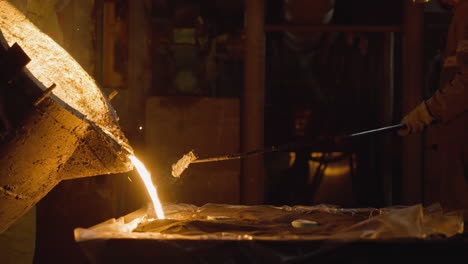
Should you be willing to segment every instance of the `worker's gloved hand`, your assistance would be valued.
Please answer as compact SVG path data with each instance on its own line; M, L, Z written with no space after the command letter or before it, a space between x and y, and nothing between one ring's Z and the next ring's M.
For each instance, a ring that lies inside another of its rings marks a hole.
M402 136L406 136L413 133L418 133L423 131L425 127L429 126L434 119L430 114L425 103L426 102L422 102L408 114L402 119L401 123L407 127L398 131L398 134Z

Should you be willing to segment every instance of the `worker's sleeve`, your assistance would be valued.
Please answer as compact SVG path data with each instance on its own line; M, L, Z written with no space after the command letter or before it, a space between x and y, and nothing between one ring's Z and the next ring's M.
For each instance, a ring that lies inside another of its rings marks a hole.
M468 40L468 1L460 3L456 11L449 27L446 44L446 49L443 55L443 65L444 69L450 68L457 67L456 54L456 48L460 40Z
M460 19L460 21L456 27L456 37L458 41L463 40L467 40L468 38L468 8L464 8L463 13L463 18Z
M439 78L439 89L441 89L447 85L455 76L459 69L456 58L456 48L460 39L465 39L463 35L466 27L466 19L460 15L460 12L456 12L452 20L448 31L446 43L446 48L442 56L442 67Z
M468 73L462 74L458 73L452 81L445 85L443 89L438 90L431 98L426 101L426 104L431 115L436 119L443 122L447 122L453 119L459 115L467 111L468 107Z

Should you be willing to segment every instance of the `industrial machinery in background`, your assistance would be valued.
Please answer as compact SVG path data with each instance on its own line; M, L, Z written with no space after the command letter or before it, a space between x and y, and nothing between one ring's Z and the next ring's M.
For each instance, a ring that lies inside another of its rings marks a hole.
M154 172L161 190L160 194L162 199L169 202L183 202L201 205L208 202L240 203L240 162L236 161L199 167L189 172L186 178L174 181L170 171L171 165L184 153L191 149L203 149L203 154L212 155L219 153L240 151L240 129L241 95L244 84L244 41L242 28L244 7L243 1L182 1L154 0L149 18L151 43L149 48L151 57L150 80L151 85L147 89L145 120L145 147L147 151L149 169Z
M243 6L242 2L210 1L171 1L159 0L153 2L152 21L152 28L153 89L149 94L159 96L194 96L217 97L239 97L243 81L242 77L243 71L243 35L242 30Z
M399 24L401 5L400 1L387 1L383 4L368 0L360 0L359 4L342 1L325 0L317 1L293 0L289 1L277 0L266 3L266 55L265 122L264 145L278 145L302 139L343 134L387 125L396 122L387 117L382 118L384 107L377 98L387 98L379 95L392 90L393 73L382 62L391 56L388 32L346 32L326 30L326 25L378 25ZM240 167L232 162L221 165L208 165L206 171L192 172L197 175L205 175L196 182L190 182L191 176L174 183L170 171L170 165L191 149L204 149L203 156L240 152L240 143L235 130L240 131L240 110L244 85L245 53L245 32L244 5L242 1L177 1L157 0L152 2L151 19L151 86L148 92L146 143L150 153L152 170L158 172L158 182L174 190L183 185L181 196L167 199L171 201L207 201L214 197L219 198L218 194L209 195L213 188L201 187L199 182L217 182L214 170L227 169L232 187L237 185ZM378 166L384 150L375 148L380 139L370 138L356 145L346 156L341 151L293 152L273 153L265 156L266 184L265 203L288 204L327 202L353 206L359 204L384 205L388 197L384 198L383 181ZM345 158L340 160L341 176L321 177L322 172L328 173L330 169L319 161L336 160L337 156ZM214 142L206 142L195 133L204 122L193 123L193 119L212 121L213 126L205 126ZM287 29L271 32L276 24L302 28L320 25L325 29L299 32ZM207 194L204 199L198 199L190 192ZM369 6L375 13L366 13L361 5ZM321 194L313 194L313 189L320 189ZM369 75L370 68L379 74ZM228 201L221 198L223 202L236 202L236 198ZM229 146L222 147L229 140Z
M272 145L315 138L330 137L387 125L398 120L392 120L394 102L382 103L395 97L394 81L396 76L391 68L397 51L391 42L397 41L394 33L365 26L394 25L401 23L401 1L372 1L364 0L354 1L324 0L318 1L292 0L268 2L277 5L267 16L266 78L267 82L265 112L265 145ZM392 185L385 177L393 169L381 160L391 152L384 141L391 140L391 133L376 137L368 137L345 149L338 147L313 151L300 151L266 156L268 186L267 204L301 204L334 203L349 206L369 205L380 206L391 203L388 194ZM355 30L348 29L357 26Z

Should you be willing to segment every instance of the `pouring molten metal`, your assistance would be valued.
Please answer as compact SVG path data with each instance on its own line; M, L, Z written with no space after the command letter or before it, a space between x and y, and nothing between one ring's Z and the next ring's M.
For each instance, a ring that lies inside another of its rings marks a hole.
M165 219L165 216L160 202L157 193L156 189L151 179L151 175L142 162L132 155L129 155L129 159L131 160L138 171L147 189L152 201L154 209L157 215L158 219Z
M149 173L140 161L133 156L133 151L119 126L117 114L94 80L66 50L38 28L8 1L0 1L0 49L4 54L13 44L19 45L30 61L25 67L20 70L21 76L34 84L34 91L41 91L46 96L35 102L32 108L14 129L18 131L4 145L0 152L0 167L9 169L0 172L0 232L7 229L17 219L49 192L60 180L114 173L126 172L132 169L130 160L140 173L153 201L158 218L165 218Z

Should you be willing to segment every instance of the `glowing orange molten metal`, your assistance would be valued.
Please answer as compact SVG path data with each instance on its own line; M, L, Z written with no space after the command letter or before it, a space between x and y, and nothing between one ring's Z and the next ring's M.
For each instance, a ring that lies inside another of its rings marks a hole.
M136 156L128 155L129 158L132 162L136 168L140 175L145 185L153 203L154 209L157 215L158 219L165 219L165 216L160 202L157 193L156 189L151 179L151 175L142 162L135 157Z
M131 149L126 140L117 123L116 114L103 94L95 81L68 52L64 49L51 38L34 25L27 17L7 1L0 1L0 30L4 38L0 37L0 45L11 46L16 42L32 60L26 66L27 70L36 78L38 83L44 89L55 83L57 88L53 90L53 95L59 98L74 109L82 114L88 119L105 131L110 131L109 136L125 148Z

